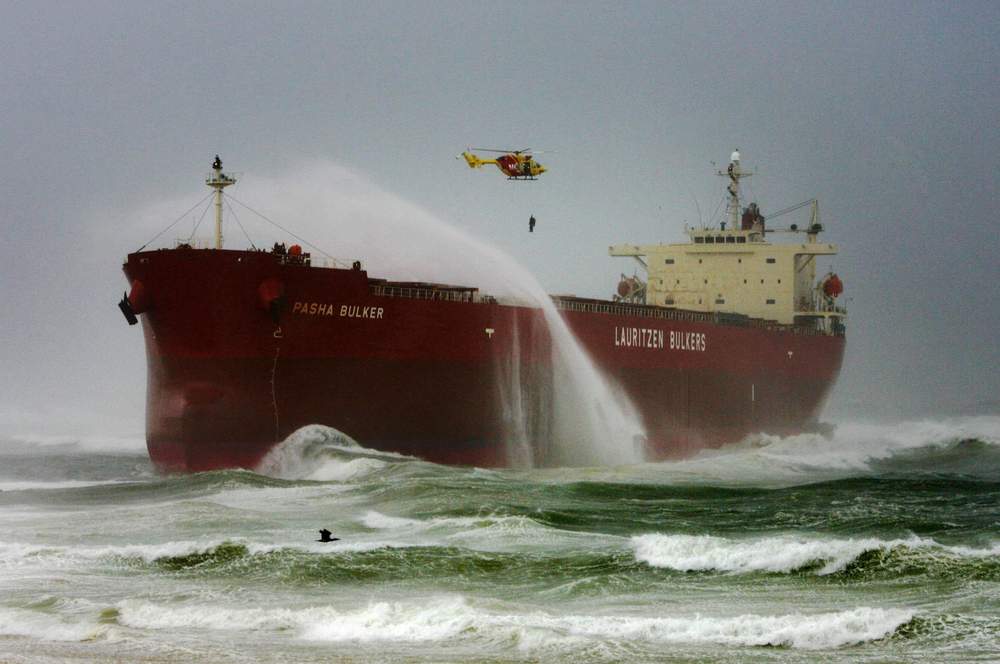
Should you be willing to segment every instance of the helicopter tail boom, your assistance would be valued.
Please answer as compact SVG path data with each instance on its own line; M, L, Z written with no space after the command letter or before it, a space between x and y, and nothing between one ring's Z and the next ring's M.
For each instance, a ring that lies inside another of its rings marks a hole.
M495 164L497 163L495 159L486 159L488 160L481 159L473 153L466 151L461 154L471 168L478 168L488 164Z

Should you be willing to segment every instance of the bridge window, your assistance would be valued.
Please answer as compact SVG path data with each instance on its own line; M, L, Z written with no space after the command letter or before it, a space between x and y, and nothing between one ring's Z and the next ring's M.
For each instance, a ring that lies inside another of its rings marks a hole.
M668 298L664 300L664 304L667 305L673 305L675 300Z
M725 304L725 300L723 299L716 299L715 302L715 304Z
M742 236L738 236L740 237L737 237L737 243L745 243L746 241L746 237Z
M774 264L776 262L774 258L767 258L766 261L766 263L770 264Z
M775 300L773 299L767 299L766 302L766 304L771 305L775 304Z
M705 238L705 242L708 243L715 243L715 238L712 236L706 236Z
M665 260L665 264L674 264L674 259L670 258L666 259Z
M704 242L704 238L699 236L697 236L694 238L694 242L698 244L702 243Z
M726 238L726 242L729 243L734 243L736 242L736 238L733 236L729 236Z

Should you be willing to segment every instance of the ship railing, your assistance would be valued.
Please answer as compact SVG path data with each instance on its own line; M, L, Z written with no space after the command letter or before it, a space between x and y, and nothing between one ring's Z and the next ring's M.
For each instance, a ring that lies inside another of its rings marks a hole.
M190 237L186 238L177 238L173 247L178 248L182 247L197 249L209 249L214 248L214 239L199 237Z
M476 291L468 290L445 290L429 288L418 288L384 285L371 285L370 290L373 296L396 297L412 299L445 301L462 302L478 302Z
M823 331L805 325L783 324L776 321L749 317L741 315L701 312L644 305L632 305L552 297L553 301L558 309L570 311L651 318L684 322L709 323L787 332L804 335L822 335Z
M783 324L776 321L756 318L749 318L749 327L771 331L779 331L808 336L823 335L827 334L823 330L817 328L811 324Z
M639 317L685 322L718 324L788 332L803 335L813 335L824 334L823 331L810 326L779 323L775 321L736 315L721 315L714 313L651 306L568 299L553 296L552 301L559 310ZM491 296L478 294L475 290L454 290L398 286L379 284L371 284L370 289L371 294L377 296L439 301L491 303L496 301Z
M833 298L820 297L810 298L802 298L799 302L796 308L796 314L803 314L818 313L837 314L846 316L847 312L845 306L838 306Z
M311 257L311 266L316 267L338 269L351 269L356 261L331 257Z
M559 309L571 311L628 316L634 316L691 322L713 322L713 314L684 310L617 303L571 300L554 297L553 301Z

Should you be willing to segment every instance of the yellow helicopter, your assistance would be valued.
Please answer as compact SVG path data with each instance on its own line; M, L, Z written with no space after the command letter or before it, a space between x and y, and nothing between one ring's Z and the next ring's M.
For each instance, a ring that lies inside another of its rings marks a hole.
M512 180L534 180L547 169L534 159L529 148L518 150L499 150L479 148L470 148L458 156L465 159L470 168L479 168L487 164L494 164ZM482 159L472 152L474 150L485 152L492 152L501 153L501 156L491 159Z

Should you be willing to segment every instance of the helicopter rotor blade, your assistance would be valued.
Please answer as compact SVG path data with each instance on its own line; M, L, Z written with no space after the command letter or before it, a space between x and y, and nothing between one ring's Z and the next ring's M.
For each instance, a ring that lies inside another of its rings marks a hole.
M469 148L472 150L483 152L489 152L505 154L521 155L522 154L532 154L532 149L528 148L516 150L509 150L481 148Z

